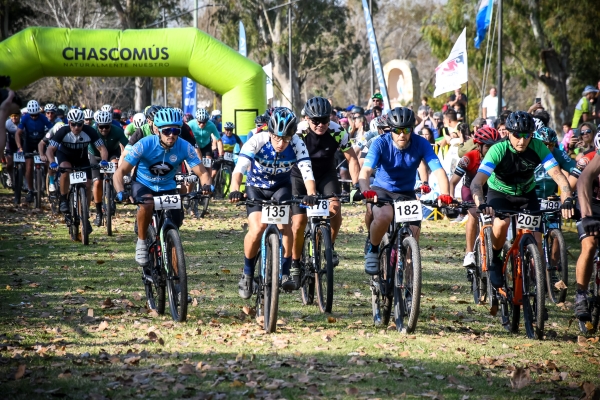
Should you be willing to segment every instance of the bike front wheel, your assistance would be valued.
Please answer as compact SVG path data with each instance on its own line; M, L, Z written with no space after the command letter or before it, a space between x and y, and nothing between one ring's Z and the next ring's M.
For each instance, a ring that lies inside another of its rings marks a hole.
M15 204L18 205L21 203L21 197L23 186L24 173L25 165L24 163L15 163L13 171L14 176L13 183L13 188L15 196Z
M418 244L414 237L405 237L401 243L401 254L399 254L394 281L394 314L397 331L401 332L412 333L416 329L420 306L421 284L421 263L420 252Z
M562 232L557 229L551 229L544 238L544 243L546 248L548 263L545 270L547 289L549 299L554 303L564 302L567 296L568 276L568 262L566 244ZM564 284L557 287L559 280Z
M313 252L311 239L309 233L306 233L304 237L304 241L301 258L301 263L302 267L300 280L301 284L301 288L300 288L303 305L312 305L314 301L315 287L314 267L312 264L312 252Z
M188 300L187 279L187 275L185 257L178 231L175 229L169 229L166 234L165 240L166 244L165 249L167 261L166 270L166 284L169 297L169 304L171 315L173 320L179 322L184 322L187 317Z
M89 230L89 203L87 199L86 187L80 187L78 190L78 212L79 218L81 225L81 240L84 245L89 245L89 236L91 232Z
M529 243L526 247L522 255L523 275L523 315L526 332L528 338L542 340L544 335L544 326L546 310L545 309L545 288L544 269L537 245Z
M330 313L332 309L333 297L333 268L331 242L330 230L323 226L320 226L315 233L314 251L315 257L315 279L316 283L318 304L322 313Z
M112 185L109 179L105 179L103 185L103 209L105 213L104 220L106 224L107 234L108 236L112 236L113 231L112 228L112 220L114 212L115 212L113 198L114 200L114 190Z
M34 185L35 187L34 208L41 209L42 200L42 195L44 191L45 183L44 174L42 168L35 168L35 181Z
M263 293L262 295L263 299L264 325L265 331L272 333L276 331L278 309L279 289L279 272L280 268L279 251L279 238L277 234L273 233L267 237L266 250L266 262L264 279L264 283L262 287Z

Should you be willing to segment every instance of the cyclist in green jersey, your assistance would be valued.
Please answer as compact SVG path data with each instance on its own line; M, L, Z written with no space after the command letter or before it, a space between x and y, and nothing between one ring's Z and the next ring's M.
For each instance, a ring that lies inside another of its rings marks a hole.
M494 209L517 210L524 207L529 210L534 211L539 210L540 206L535 189L534 172L538 165L542 164L544 168L560 188L562 201L562 213L564 218L571 218L573 214L573 202L571 189L557 162L543 142L532 137L535 128L535 124L532 116L524 111L519 111L511 113L506 121L506 128L510 133L507 139L492 146L485 156L471 185L471 190L475 203L481 211L488 215L494 216ZM493 256L489 267L490 279L493 286L497 288L502 286L504 277L502 273L503 261L500 257L501 250L506 240L510 219L503 220L495 218L493 223L492 234L492 246ZM483 186L486 182L488 185L487 202L483 194ZM536 232L536 240L541 246L541 234Z

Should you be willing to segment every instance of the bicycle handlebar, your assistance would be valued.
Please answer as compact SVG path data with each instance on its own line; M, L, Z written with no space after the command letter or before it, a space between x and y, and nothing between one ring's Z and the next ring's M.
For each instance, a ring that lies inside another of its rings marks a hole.
M150 197L140 197L134 198L132 202L126 203L131 205L148 204L153 204L153 200L155 196ZM200 192L193 192L185 194L171 194L174 195L178 195L182 198L197 199L207 198L211 195L206 195Z

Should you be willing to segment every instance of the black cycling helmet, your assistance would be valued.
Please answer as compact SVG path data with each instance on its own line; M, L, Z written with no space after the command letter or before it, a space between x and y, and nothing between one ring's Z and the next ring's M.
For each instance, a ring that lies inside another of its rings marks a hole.
M315 118L330 117L332 110L331 105L328 100L322 97L313 97L307 101L304 107L305 116L309 118Z
M351 114L359 114L364 115L365 112L363 107L357 106L353 106L351 110Z
M534 119L532 115L524 111L517 111L510 114L506 120L505 126L508 131L512 133L518 133L525 132L530 133L535 132L536 128Z
M269 119L267 116L263 115L258 115L255 119L254 121L255 125L262 125L268 123Z
M387 119L388 125L392 128L404 128L408 127L413 128L415 125L415 116L413 111L408 108L402 107L397 107L387 112Z
M153 121L156 113L163 108L162 106L158 105L152 105L146 110L145 115L148 120Z

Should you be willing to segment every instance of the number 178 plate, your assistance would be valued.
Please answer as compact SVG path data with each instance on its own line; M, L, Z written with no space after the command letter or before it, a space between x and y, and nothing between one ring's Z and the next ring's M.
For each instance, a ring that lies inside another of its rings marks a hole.
M418 200L414 200L412 201L396 201L394 204L395 212L395 216L396 222L408 222L421 221L423 217L421 202Z

